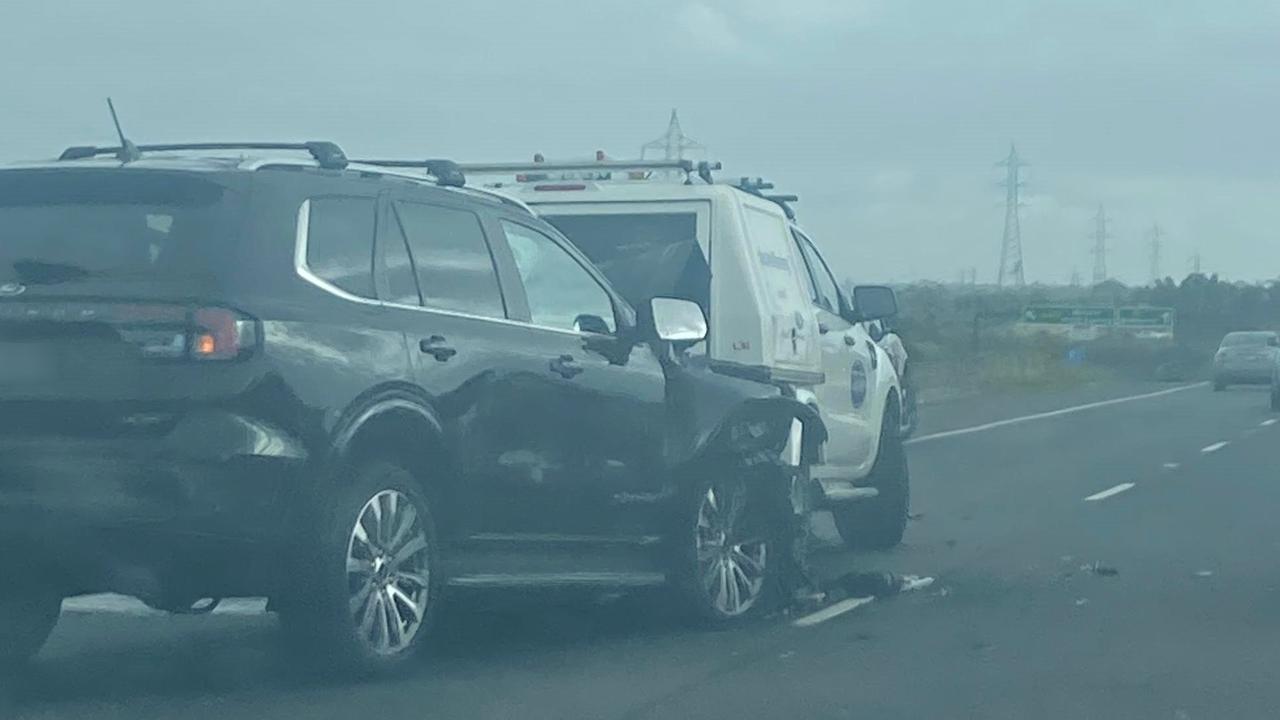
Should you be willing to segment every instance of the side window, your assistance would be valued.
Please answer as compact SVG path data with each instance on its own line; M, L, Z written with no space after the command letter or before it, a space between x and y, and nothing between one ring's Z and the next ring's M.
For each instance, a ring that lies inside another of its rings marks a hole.
M815 298L818 305L833 313L839 313L840 308L838 287L827 266L810 241L798 233L793 233L799 242L807 264L811 270L816 290Z
M380 237L379 242L385 244L381 251L388 290L388 296L382 299L392 303L416 306L420 304L421 300L412 262L407 247L406 240L398 223L391 223L395 226Z
M401 228L407 241L423 302L428 307L498 318L505 318L505 309L491 254L478 215L468 211L440 206L409 202L397 202L395 206Z
M801 273L803 277L804 286L812 301L816 305L821 305L821 299L814 281L813 269L811 264L807 257L805 257L802 247L802 242L797 234L793 233L793 238L795 242L797 251L804 260L805 271Z
M610 333L615 332L616 326L612 302L606 292L578 261L549 237L533 229L503 220L502 226L526 291L532 322L538 325L570 330L583 329L579 320L582 316L593 316L602 320Z
M354 295L372 298L374 294L373 273L373 245L376 203L373 198L348 197L318 197L310 199L306 261L308 269L319 278Z

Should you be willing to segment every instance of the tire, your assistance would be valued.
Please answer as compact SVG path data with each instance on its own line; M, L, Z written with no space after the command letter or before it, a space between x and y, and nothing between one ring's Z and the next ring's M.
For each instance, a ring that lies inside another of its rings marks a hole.
M36 588L15 588L0 590L0 669L13 669L25 663L35 656L44 645L60 616L62 597L51 590Z
M739 623L765 610L776 596L778 574L785 549L781 534L780 513L759 483L750 482L740 470L736 472L708 473L692 485L681 505L682 509L672 539L675 560L674 585L680 605L695 621L712 626L727 626Z
M385 675L403 667L421 652L429 635L441 594L437 536L430 506L420 484L406 469L390 462L375 462L355 467L346 478L338 478L324 507L316 509L311 546L303 551L303 592L282 603L281 618L289 635L326 669L339 669L359 676Z
M847 546L856 549L885 550L900 544L904 536L909 512L910 488L909 472L903 440L898 431L897 406L891 406L887 411L882 423L879 452L870 476L870 485L879 491L878 497L837 506L832 512L836 527Z

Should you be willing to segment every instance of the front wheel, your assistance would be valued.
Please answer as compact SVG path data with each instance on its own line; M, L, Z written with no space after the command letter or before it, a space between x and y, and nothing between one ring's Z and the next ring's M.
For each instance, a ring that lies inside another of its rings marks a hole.
M293 636L317 651L315 658L361 675L386 673L404 664L420 652L433 619L440 592L435 526L429 504L416 479L406 469L388 462L375 462L354 469L347 478L339 478L328 508L320 510L315 547L309 549L304 596L291 600L282 610L282 619Z
M686 604L699 619L714 625L732 624L762 609L774 587L780 547L768 503L763 494L739 474L733 472L706 478L692 487L687 499L681 525L674 538L677 552L676 585Z
M0 588L0 669L16 667L28 661L42 648L60 617L62 597L48 588L33 587L29 588Z
M890 406L883 419L878 454L869 478L878 495L871 499L847 503L832 510L833 518L842 538L849 547L857 549L889 549L901 543L905 532L909 511L910 486L909 473L903 440L899 432L898 412L896 406Z

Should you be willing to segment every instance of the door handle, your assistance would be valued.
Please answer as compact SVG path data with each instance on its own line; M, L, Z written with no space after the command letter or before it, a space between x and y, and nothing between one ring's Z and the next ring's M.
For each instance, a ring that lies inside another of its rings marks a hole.
M820 321L818 325L818 330L820 334L827 334L830 330L827 324Z
M432 355L438 362L445 362L457 354L457 350L444 344L446 340L443 336L437 335L433 335L426 339L420 340L419 347L422 353Z
M550 370L558 374L566 379L570 379L582 373L584 369L576 364L572 356L566 354L558 357L550 361Z
M847 334L843 336L844 344L848 346L855 346L857 341L851 336Z

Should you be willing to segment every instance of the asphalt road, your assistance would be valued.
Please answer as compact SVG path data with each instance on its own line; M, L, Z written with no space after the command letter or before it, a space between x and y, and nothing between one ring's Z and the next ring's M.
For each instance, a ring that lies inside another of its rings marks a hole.
M701 632L677 623L648 598L525 597L461 604L445 616L433 655L406 677L361 685L318 680L294 669L270 616L252 613L181 619L116 612L67 612L45 652L10 689L11 703L0 715L35 718L621 718L1162 718L1268 718L1280 716L1280 573L1274 558L1280 557L1280 423L1269 423L1265 391L1245 389L1214 393L1204 386L1053 414L1062 408L1167 390L1175 385L1099 386L1063 393L956 402L930 409L911 450L914 516L905 545L888 553L856 555L830 549L816 563L825 575L866 567L934 576L932 587L867 604L806 628L781 615L730 632Z

